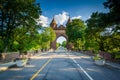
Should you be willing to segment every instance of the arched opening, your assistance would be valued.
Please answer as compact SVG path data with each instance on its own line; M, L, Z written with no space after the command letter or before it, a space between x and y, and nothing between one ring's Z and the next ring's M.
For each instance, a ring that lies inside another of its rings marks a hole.
M67 43L67 39L63 36L59 36L56 40L56 45L58 49L61 49L66 48Z

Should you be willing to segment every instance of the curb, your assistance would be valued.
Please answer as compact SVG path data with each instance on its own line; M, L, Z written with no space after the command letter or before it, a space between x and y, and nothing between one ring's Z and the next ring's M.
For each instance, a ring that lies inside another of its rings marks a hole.
M13 62L9 62L7 63L1 64L0 67L0 72L2 71L6 71L8 68L12 68L10 67L17 65Z
M105 63L106 66L109 66L116 69L120 69L120 67L118 66L112 65L108 63Z
M14 67L12 66L16 66L16 64L15 64L8 66L4 66L0 67L0 72L8 70L8 69Z
M105 61L105 65L108 66L113 67L111 68L119 69L120 71L120 65L119 64L117 65L106 62ZM85 55L87 54L82 54ZM75 53L77 53L76 51ZM88 54L87 56L89 56ZM91 56L91 58L92 58L92 57Z
M0 67L0 72L8 70L8 69L16 66L18 67L20 66L17 66L16 62L8 62L10 63L1 64ZM23 66L26 65L28 60L20 60L24 63L20 64Z
M7 67L0 67L0 72L5 71L9 68Z

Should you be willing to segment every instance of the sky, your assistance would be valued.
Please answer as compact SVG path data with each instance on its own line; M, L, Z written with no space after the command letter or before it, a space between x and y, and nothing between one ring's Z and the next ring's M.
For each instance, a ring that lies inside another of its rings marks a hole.
M81 20L85 21L90 18L90 17L92 13L97 11L100 12L107 12L108 10L104 8L103 3L104 2L107 0L36 0L37 3L40 3L41 11L42 9L42 14L39 19L40 21L38 22L43 24L43 26L49 26L50 23L53 18L53 16L56 21L58 25L65 25L69 17L72 19L78 18L79 19L83 19Z

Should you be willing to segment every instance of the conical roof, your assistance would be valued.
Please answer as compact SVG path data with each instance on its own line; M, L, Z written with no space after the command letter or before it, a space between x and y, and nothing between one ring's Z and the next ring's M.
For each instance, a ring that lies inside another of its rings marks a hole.
M57 24L54 18L53 19L50 24L50 25L52 28L56 28L57 26Z
M52 24L57 24L54 18L53 19L51 23Z

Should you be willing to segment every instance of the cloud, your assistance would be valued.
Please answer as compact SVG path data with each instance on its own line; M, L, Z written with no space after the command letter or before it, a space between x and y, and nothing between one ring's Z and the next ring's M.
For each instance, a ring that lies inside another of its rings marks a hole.
M69 17L67 12L62 12L62 14L55 15L54 18L57 23L62 25L65 21L67 21Z
M38 20L37 19L38 24L43 25L41 26L47 27L49 23L48 17L41 15L40 16Z
M72 17L71 19L81 19L82 16L79 15L79 16Z
M90 19L92 17L90 16L87 18Z

